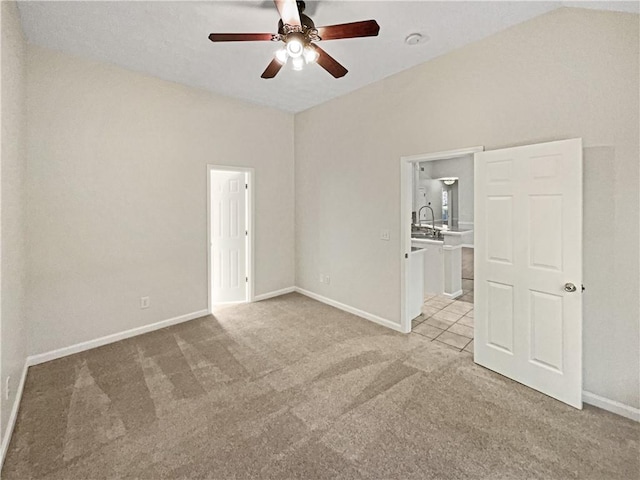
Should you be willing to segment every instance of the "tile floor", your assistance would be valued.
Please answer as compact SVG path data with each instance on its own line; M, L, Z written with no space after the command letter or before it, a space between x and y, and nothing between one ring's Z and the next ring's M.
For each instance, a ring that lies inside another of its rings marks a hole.
M474 300L473 259L473 249L463 248L462 295L454 300L438 295L426 296L422 309L422 314L412 320L412 333L419 334L435 342L464 353L473 354Z
M422 310L422 314L414 319L412 323L412 333L424 336L435 342L464 353L473 354L473 328L474 324L473 301L459 299L454 300L441 296L426 296Z
M462 295L455 300L439 295L429 295L425 297L421 315L413 319L411 326L411 332L428 338L432 341L465 353L473 354L473 279L462 279Z

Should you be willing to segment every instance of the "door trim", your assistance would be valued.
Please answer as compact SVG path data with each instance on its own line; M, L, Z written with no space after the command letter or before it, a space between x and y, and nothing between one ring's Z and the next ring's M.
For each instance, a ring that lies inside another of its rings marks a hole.
M400 291L401 295L400 302L400 328L403 333L411 333L411 318L408 318L408 311L406 303L408 270L405 259L405 253L411 252L411 224L412 192L413 188L412 181L412 165L419 162L449 159L471 155L485 150L483 145L459 149L406 156L400 157L400 249L401 269L400 276L401 286Z
M254 281L255 277L254 258L255 204L254 186L255 184L255 169L250 167L227 166L221 165L207 164L207 196L206 200L207 228L207 285L208 307L209 314L213 311L212 286L211 249L212 240L211 235L211 175L212 171L220 171L243 172L246 176L247 191L246 212L246 217L248 229L247 242L246 274L248 278L245 303L254 302Z

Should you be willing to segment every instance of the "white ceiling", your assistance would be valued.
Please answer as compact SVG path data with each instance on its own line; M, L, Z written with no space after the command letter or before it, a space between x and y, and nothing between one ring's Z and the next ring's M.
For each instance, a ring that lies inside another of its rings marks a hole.
M335 79L317 65L309 65L300 73L284 67L274 79L266 80L259 78L280 44L272 42L211 43L207 37L210 32L276 32L279 16L271 0L255 1L118 1L20 1L19 6L26 35L30 43L101 61L164 79L292 112L301 111L379 80L564 5L637 12L639 2L551 2L493 1L489 2L427 1L340 1L336 0L308 1L306 13L320 26L363 20L376 19L381 27L379 37L325 41L321 46L350 71L344 78ZM430 37L428 42L414 46L405 45L404 38L415 31Z

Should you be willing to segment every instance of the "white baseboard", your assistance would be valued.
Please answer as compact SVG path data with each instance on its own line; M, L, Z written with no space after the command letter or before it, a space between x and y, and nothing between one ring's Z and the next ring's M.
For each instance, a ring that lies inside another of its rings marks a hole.
M17 389L16 394L9 418L2 439L0 455L0 470L1 470L7 453L17 418L25 383L29 364L26 358L19 384Z
M403 333L409 333L403 331L401 325L373 314L339 302L315 293L296 287L295 291L299 293L326 304L355 315L378 324L396 331Z
M640 409L632 407L627 405L595 394L587 391L582 391L583 402L622 416L640 423Z
M458 297L462 296L463 292L463 290L460 290L451 294L445 293L444 292L440 295L451 299L459 298Z
M253 300L255 302L264 300L275 297L294 292L296 291L296 287L290 287L286 288L270 292L264 294L256 295Z
M77 353L139 335L184 322L205 316L211 313L207 310L201 310L132 329L76 344L70 346L47 352L30 356L26 359L29 366L39 364Z

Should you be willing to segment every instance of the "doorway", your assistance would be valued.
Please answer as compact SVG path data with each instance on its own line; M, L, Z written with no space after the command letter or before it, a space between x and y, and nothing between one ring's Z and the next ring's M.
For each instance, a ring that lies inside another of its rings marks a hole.
M454 218L456 230L473 225L463 225L467 219L462 215L459 219L458 212L453 216L453 209L443 214L443 199L449 208L455 204L455 211L459 212L457 197L453 204L451 194L453 184L457 193L459 177L436 166L442 161L470 158L476 153L485 149L481 146L462 149L401 157L401 253L403 260L401 264L401 324L403 332L408 333L412 330L412 321L419 309L427 289L432 293L445 296L448 301L463 295L461 272L462 248L474 242L463 236L451 237L453 241L444 246L442 230L447 230L451 233ZM426 290L421 292L412 291L415 284L416 262L428 262L435 266L427 272L425 267L421 284ZM412 234L415 224L424 225L426 238L416 242ZM420 164L434 166L433 178L425 182L419 180L424 176ZM457 276L448 275L453 269L457 270ZM430 199L426 203L422 196L426 196ZM437 232L438 239L430 238ZM432 215L426 216L428 212L436 212ZM468 190L473 193L473 186ZM471 204L471 216L473 208Z
M208 197L207 205L208 257L208 284L209 310L211 311L215 305L253 301L253 239L254 223L253 192L254 172L252 168L208 165L207 169Z
M582 408L582 306L581 301L582 263L582 141L578 138L488 151L481 149L474 153L474 236L473 355L476 363L577 408ZM402 307L401 316L403 331L411 332L412 309L410 303L411 278L406 272L416 271L410 256L413 252L411 202L413 164L443 153L401 158L401 242L403 258L401 276ZM434 220L426 235L433 240L437 229ZM421 227L419 211L416 217ZM454 152L443 152L450 157Z

